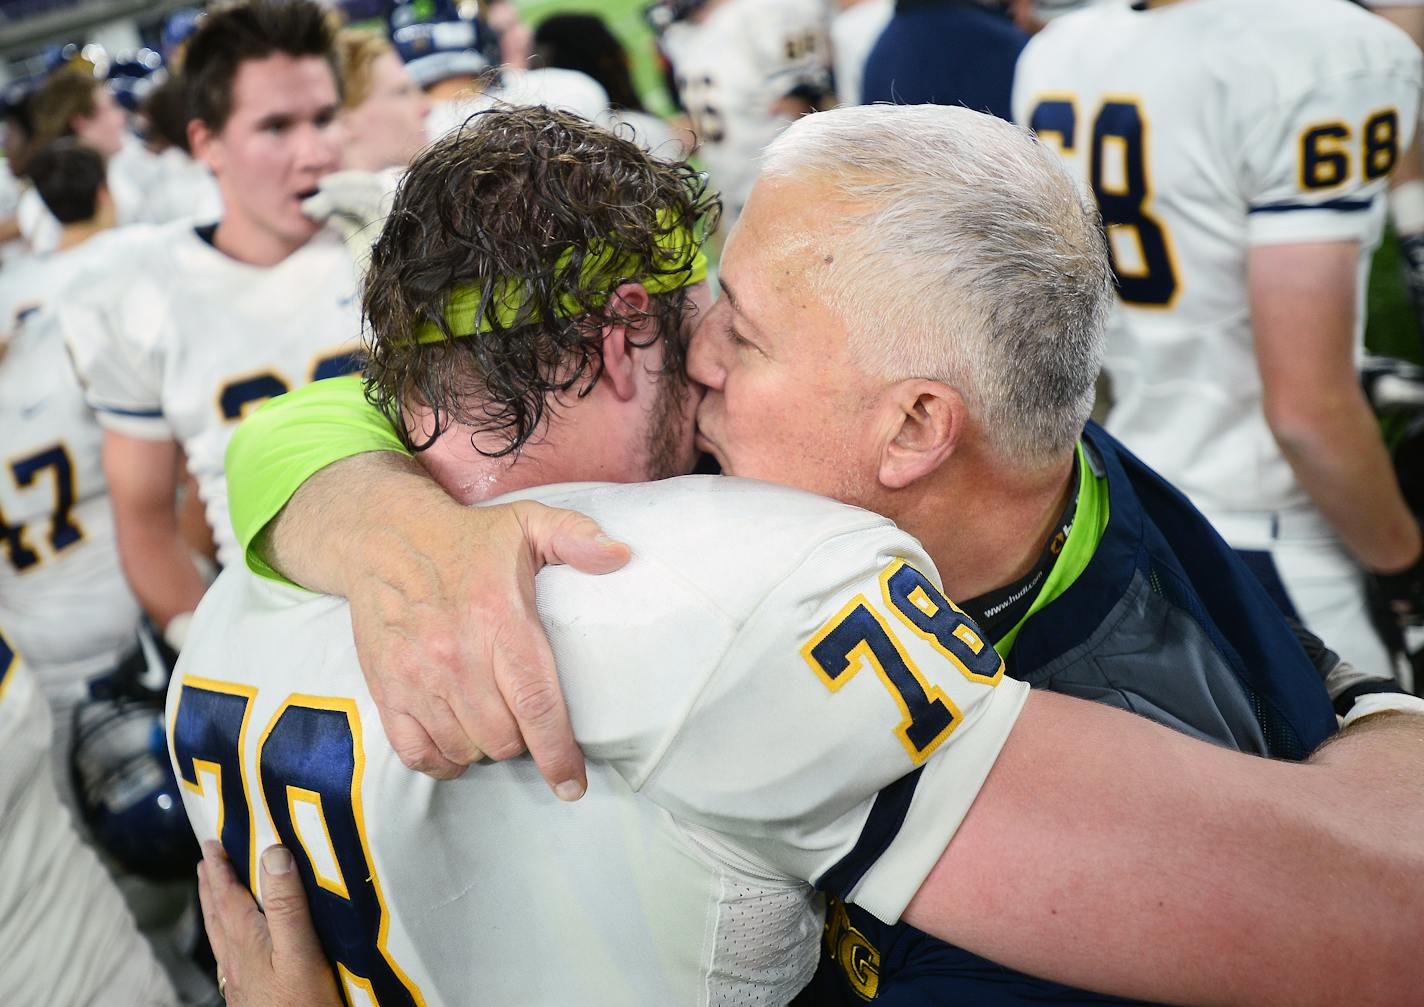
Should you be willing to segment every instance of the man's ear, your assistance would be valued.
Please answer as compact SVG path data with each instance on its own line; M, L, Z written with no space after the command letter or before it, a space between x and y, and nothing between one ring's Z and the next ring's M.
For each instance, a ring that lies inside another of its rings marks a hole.
M902 489L937 470L952 454L964 429L968 414L967 406L958 391L943 383L922 379L910 379L893 384L885 391L881 408L883 428L878 475L880 483L888 489Z
M641 283L626 283L616 288L610 296L609 305L611 320L604 326L602 350L603 360L603 380L608 381L612 391L621 401L629 401L636 393L635 369L638 364L635 358L639 347L648 341L644 335L650 320L644 316L652 299Z
M199 119L195 118L188 121L186 129L191 153L193 158L207 165L215 174L219 172L221 163L220 145L218 136L207 123Z

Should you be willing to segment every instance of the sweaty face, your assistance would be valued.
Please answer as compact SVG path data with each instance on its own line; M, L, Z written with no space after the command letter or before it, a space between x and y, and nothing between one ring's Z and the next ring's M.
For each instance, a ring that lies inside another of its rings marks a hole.
M706 389L697 413L697 447L713 455L727 474L787 484L854 503L864 502L876 478L873 431L861 420L878 385L851 364L845 352L847 332L843 322L811 289L812 271L825 268L834 252L823 225L826 201L812 184L759 180L724 249L720 274L722 294L696 331L689 356L689 376Z
M384 53L371 64L371 91L359 106L344 113L350 147L353 153L358 152L364 163L351 166L372 170L406 165L427 142L425 120L431 102L415 83L399 58L391 53Z
M701 392L680 374L661 372L650 378L656 382L652 408L648 411L645 444L645 480L656 480L687 474L695 463L697 450L694 444L695 416ZM682 330L676 337L687 343L701 318L705 317L712 300L708 283L695 284L688 292L688 308L682 322ZM657 359L662 360L662 339L655 346Z
M201 155L218 179L224 200L224 226L233 220L243 232L258 231L296 248L313 235L320 226L303 215L299 204L316 190L318 180L339 167L342 135L336 121L338 99L335 79L329 64L321 57L278 54L241 63L234 80L232 111L222 131L201 148Z

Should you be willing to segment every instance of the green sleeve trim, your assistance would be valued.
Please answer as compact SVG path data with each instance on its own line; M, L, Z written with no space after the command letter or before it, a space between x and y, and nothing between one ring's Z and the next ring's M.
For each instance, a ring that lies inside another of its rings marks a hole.
M292 583L258 556L252 544L307 479L326 466L357 454L383 450L410 456L387 417L366 401L359 374L318 381L266 402L239 425L227 449L225 462L231 521L249 569L257 575L282 583Z
M1076 449L1080 476L1076 516L1062 551L1049 573L1040 591L1027 612L994 646L1001 656L1008 656L1020 630L1028 620L1066 591L1089 565L1101 541L1109 520L1109 497L1106 478L1096 473L1086 456L1083 444L1080 440Z

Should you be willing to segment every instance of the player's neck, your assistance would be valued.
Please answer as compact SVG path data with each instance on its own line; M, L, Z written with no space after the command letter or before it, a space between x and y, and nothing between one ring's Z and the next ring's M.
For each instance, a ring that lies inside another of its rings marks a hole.
M1073 459L1070 452L1052 466L1027 472L1008 468L986 452L979 458L960 458L959 464L946 466L938 479L916 487L916 495L897 504L889 516L925 546L943 578L946 595L955 599L972 598L1008 584L1027 574L1042 555L1044 544L1064 510L1072 485Z
M299 240L284 238L254 224L240 215L224 214L213 235L213 244L216 249L228 257L249 265L260 267L276 266L306 244L307 239Z
M88 221L64 225L62 229L57 250L64 251L77 247L98 234L108 229L112 225L98 219L92 219Z

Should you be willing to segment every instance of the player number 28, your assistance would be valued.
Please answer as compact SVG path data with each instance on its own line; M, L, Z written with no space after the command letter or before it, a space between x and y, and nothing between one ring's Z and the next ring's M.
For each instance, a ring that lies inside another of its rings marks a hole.
M949 736L962 718L962 713L940 686L930 684L875 606L858 594L805 644L800 653L830 691L839 692L865 665L871 668L898 705L903 718L893 730L915 765L919 765ZM998 653L981 638L968 618L918 570L898 559L883 571L879 579L883 604L910 632L926 641L968 681L997 686L1004 669Z

